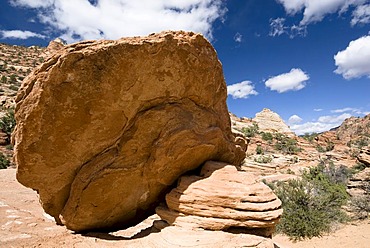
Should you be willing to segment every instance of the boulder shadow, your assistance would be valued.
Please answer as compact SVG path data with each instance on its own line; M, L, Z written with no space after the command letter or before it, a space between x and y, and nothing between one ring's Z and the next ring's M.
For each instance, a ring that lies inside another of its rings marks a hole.
M158 233L161 231L155 227L153 222L153 224L152 225L146 228L141 230L137 233L132 236L123 234L120 234L120 230L114 233L98 232L93 232L81 233L82 236L87 237L91 237L100 239L104 240L113 241L132 240L144 238L154 233Z

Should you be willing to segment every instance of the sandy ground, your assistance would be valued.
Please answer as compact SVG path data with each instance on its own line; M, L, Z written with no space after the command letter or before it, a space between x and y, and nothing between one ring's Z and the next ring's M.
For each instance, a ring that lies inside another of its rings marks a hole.
M61 226L57 226L51 218L44 213L38 201L37 194L33 191L24 187L17 182L15 178L15 169L0 170L0 247L74 247L78 248L91 247L188 247L245 247L247 241L243 240L237 240L230 236L228 242L222 243L217 238L225 239L216 232L202 233L203 237L197 237L194 241L194 234L181 232L175 229L167 228L163 229L160 233L156 232L152 225L154 218L150 218L136 226L131 228L113 233L106 234L98 233L91 233L87 235L74 234ZM278 235L273 238L276 247L285 248L332 247L339 248L343 247L370 248L370 220L344 226L334 233L320 238L315 238L301 242L294 243L284 236ZM177 236L178 238L175 243L169 243L173 236ZM213 240L215 244L221 244L215 246L209 245L210 240ZM204 242L209 244L206 246L198 245ZM244 245L238 245L240 241ZM245 236L246 240L251 238Z
M338 230L333 233L330 233L329 235L318 238L313 238L309 240L300 241L295 243L289 240L286 236L280 235L273 237L273 240L276 245L282 248L284 247L295 248L334 248L370 248L370 220L365 220L367 221L363 221L341 226Z

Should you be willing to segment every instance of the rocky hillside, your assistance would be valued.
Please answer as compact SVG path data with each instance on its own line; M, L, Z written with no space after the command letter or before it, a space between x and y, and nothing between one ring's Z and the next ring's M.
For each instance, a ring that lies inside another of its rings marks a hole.
M370 114L368 114L368 115L362 118L358 117L351 117L345 120L342 124L342 125L335 129L328 132L334 132L336 136L336 138L342 141L343 142L349 142L349 146L354 144L360 146L365 146L369 144L370 142Z
M251 167L272 169L272 171L283 168L287 171L298 171L303 167L312 166L317 165L320 161L328 159L337 165L343 165L349 167L355 166L359 162L359 156L365 157L367 152L363 151L370 142L370 115L360 118L353 117L346 119L340 127L320 134L315 134L300 136L295 135L284 122L278 114L268 109L264 109L252 119L246 118L240 118L230 113L231 122L234 132L246 136L249 140L246 164Z
M5 44L0 44L0 108L9 108L14 107L14 99L18 89L20 86L22 81L33 69L44 61L45 54L44 53L45 49L37 46L26 47L20 46L13 46Z

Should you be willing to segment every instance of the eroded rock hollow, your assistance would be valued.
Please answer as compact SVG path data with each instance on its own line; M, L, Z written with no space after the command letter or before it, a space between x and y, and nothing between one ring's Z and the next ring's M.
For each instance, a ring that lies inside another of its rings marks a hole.
M72 230L79 231L94 229L109 228L134 220L157 202L160 195L184 173L198 167L206 161L213 160L239 165L246 155L240 145L235 144L235 138L231 132L229 115L226 104L226 88L221 65L213 48L201 35L187 32L163 32L145 37L124 38L116 41L88 41L66 46L58 51L25 79L17 97L16 116L17 126L14 134L15 152L15 161L18 167L17 178L22 184L37 191L44 210Z

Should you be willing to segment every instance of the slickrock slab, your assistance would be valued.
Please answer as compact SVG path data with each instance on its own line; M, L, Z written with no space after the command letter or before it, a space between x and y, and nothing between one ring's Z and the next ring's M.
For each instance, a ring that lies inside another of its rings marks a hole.
M149 239L150 247L173 248L193 247L194 248L233 248L237 247L270 248L275 248L274 244L271 239L256 235L235 233L221 231L199 230L195 230L173 226L169 226L162 229L151 239Z
M220 162L209 161L203 166L200 176L184 176L179 179L178 186L166 195L166 200L167 206L161 206L156 209L158 215L168 223L173 225L192 229L201 228L211 230L224 230L234 227L241 227L251 229L265 229L259 233L265 236L270 236L282 213L281 202L275 195L268 186L260 182L257 182L258 178L245 172L238 171L235 166L230 165Z
M227 93L221 65L211 44L199 34L184 32L163 32L145 37L124 38L116 41L87 41L63 47L25 79L17 96L15 142L15 160L18 166L17 179L24 185L37 191L44 209L59 222L76 231L117 227L140 219L161 197L169 186L183 173L196 168L207 160L216 160L239 165L246 156L242 146L234 144L235 138L231 132L229 115L226 104Z

